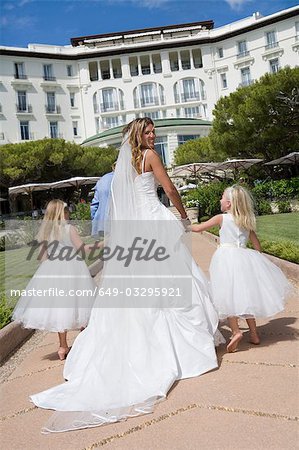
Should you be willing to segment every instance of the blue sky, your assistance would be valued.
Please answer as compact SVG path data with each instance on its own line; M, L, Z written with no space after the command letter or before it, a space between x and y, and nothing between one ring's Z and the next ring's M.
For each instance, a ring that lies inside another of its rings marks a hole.
M298 4L297 0L157 0L0 0L0 45L23 47L27 47L28 43L37 43L59 45L69 45L71 37L104 33L188 22L213 19L216 27L251 15L256 11L260 11L264 16Z

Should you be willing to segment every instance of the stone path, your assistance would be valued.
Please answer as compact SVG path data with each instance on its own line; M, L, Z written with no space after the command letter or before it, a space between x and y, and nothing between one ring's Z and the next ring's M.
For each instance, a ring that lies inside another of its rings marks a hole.
M290 298L285 311L271 320L258 322L262 342L260 346L249 345L244 321L244 338L237 353L225 354L223 346L218 351L219 369L199 377L178 382L170 392L166 401L158 405L153 414L137 417L124 422L91 429L42 436L40 429L53 412L36 408L28 400L29 395L63 382L62 373L63 363L56 357L57 341L56 334L36 332L1 369L1 447L5 450L83 450L99 448L141 450L182 450L199 449L204 450L267 449L292 450L298 447L298 332L298 306L294 295ZM194 257L205 272L216 246L201 235L195 235L193 250ZM228 339L228 329L224 324L220 329ZM77 334L73 332L69 335L73 340Z

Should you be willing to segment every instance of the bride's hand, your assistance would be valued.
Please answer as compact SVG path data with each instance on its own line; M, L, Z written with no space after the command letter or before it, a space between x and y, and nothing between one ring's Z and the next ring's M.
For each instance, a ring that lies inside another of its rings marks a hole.
M181 222L184 227L186 232L191 231L191 222L189 218L187 217L185 218L181 218Z

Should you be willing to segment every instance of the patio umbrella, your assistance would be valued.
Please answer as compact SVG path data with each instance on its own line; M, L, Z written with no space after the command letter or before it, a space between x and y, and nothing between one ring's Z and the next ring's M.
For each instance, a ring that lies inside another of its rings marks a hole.
M94 184L101 178L99 177L72 177L72 178L55 182L51 183L51 188L53 189L57 188L72 187L76 187L77 190L81 185Z
M233 160L229 160L222 162L224 163L219 163L219 165L217 169L224 170L233 170L234 174L234 178L236 178L236 174L238 169L246 169L250 167L263 161L262 159L231 159Z
M200 163L192 163L184 165L177 166L173 168L172 176L187 176L194 177L196 178L199 174L200 173L209 172L213 171L217 169L219 165L219 163L212 162L206 163L202 163L198 162Z
M299 163L299 152L291 152L293 153L289 153L289 154L275 160L265 163L265 165L278 165L289 164L293 164L295 165Z
M190 183L186 185L179 188L178 187L178 191L184 191L191 190L197 188L197 185Z
M30 183L28 184L11 187L9 189L9 195L15 195L20 193L24 193L29 195L30 197L30 201L31 209L33 209L33 200L32 193L35 191L39 191L46 190L51 188L51 183Z

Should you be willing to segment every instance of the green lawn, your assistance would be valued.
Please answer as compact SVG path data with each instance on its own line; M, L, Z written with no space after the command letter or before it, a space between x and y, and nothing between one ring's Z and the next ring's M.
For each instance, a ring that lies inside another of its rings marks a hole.
M285 240L293 242L295 244L299 245L299 213L287 213L283 214L277 214L261 216L257 217L257 233L259 238L263 240L280 241L285 241Z

